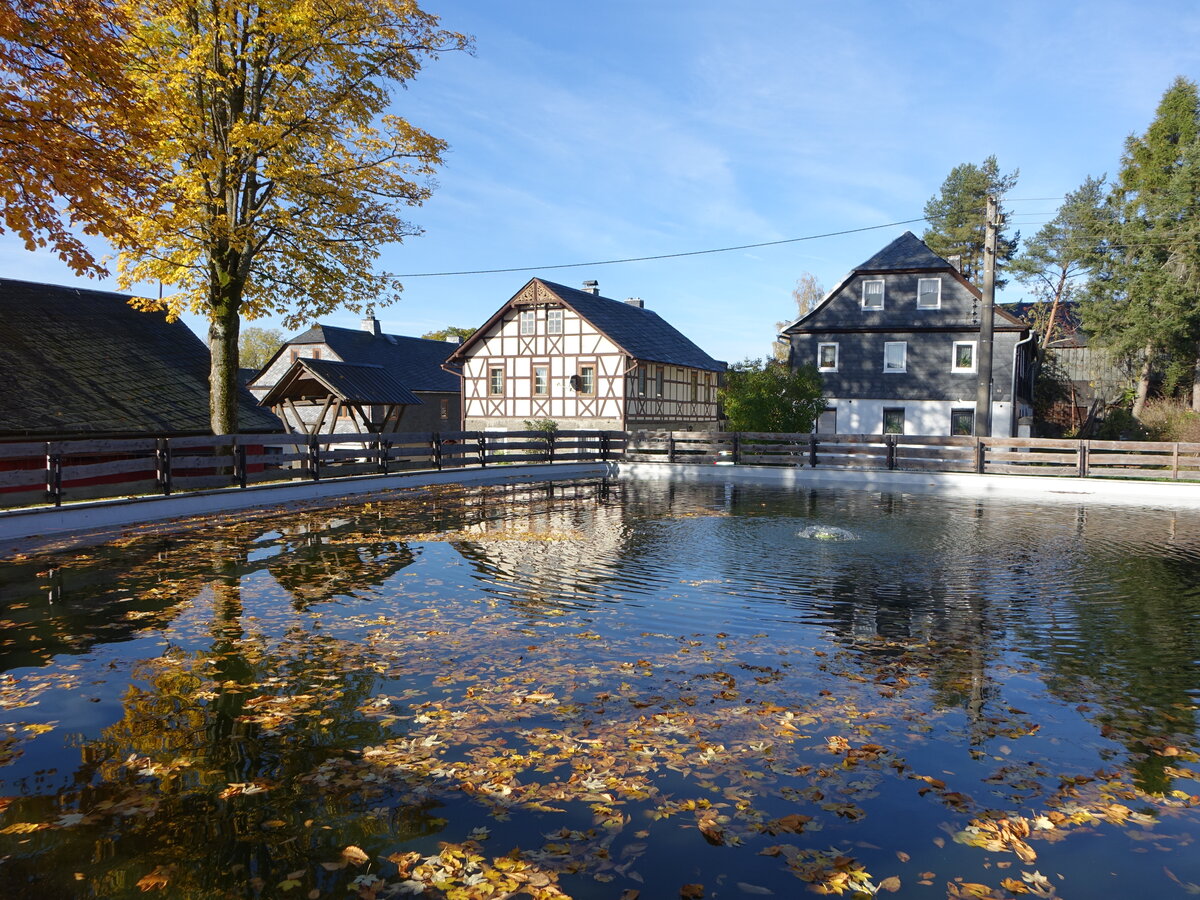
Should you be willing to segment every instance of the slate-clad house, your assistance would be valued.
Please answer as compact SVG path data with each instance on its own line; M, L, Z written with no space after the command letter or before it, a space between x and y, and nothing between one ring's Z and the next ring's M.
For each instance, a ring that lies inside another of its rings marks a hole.
M906 232L848 274L815 308L784 329L780 337L789 340L789 362L794 368L815 364L823 379L826 407L816 430L828 433L897 433L919 435L974 435L982 295L951 263L935 254L911 232ZM1032 415L1032 338L1025 323L998 307L994 311L992 435L1014 436L1019 418Z
M460 426L459 374L442 366L458 344L382 333L377 319L368 316L357 330L319 324L288 340L250 383L250 390L284 419L290 430L306 433L407 432L456 431Z
M718 418L717 389L725 364L714 359L638 300L618 301L600 296L595 282L586 282L584 291L533 278L450 356L448 364L462 366L464 429L524 430L526 420L552 419L563 429L637 430L642 429L715 430Z
M129 296L109 292L0 278L0 368L5 386L0 395L0 441L14 441L199 435L210 434L209 387L210 355L206 346L182 321L168 322L163 314L135 310L128 305ZM244 433L280 432L282 424L243 390L239 395L239 429Z

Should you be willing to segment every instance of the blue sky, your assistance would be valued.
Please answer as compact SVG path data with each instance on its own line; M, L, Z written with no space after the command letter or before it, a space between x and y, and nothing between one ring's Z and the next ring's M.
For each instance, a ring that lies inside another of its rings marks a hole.
M1091 175L1117 172L1125 136L1146 129L1162 94L1177 74L1200 79L1200 5L1193 0L1011 2L992 7L925 0L815 2L616 0L582 3L553 0L429 0L422 6L476 39L476 55L455 54L430 64L397 100L396 112L451 144L433 199L410 214L425 234L381 249L380 267L398 275L529 266L531 271L489 275L404 278L403 300L378 312L385 331L413 335L446 325L479 325L533 275L575 286L593 278L609 298L640 297L714 356L731 361L768 354L776 322L794 316L790 292L801 273L812 272L828 287L908 227L920 236L923 223L749 250L646 262L552 270L552 265L686 252L865 228L917 218L952 166L996 154L1003 170L1021 170L1009 206L1015 226L1030 235L1055 212L1057 199ZM0 272L9 277L57 283L79 282L52 254L28 252L11 234L0 235ZM357 315L334 312L322 322L357 327ZM186 317L192 329L204 334L203 319ZM1000 299L1019 299L1015 284Z

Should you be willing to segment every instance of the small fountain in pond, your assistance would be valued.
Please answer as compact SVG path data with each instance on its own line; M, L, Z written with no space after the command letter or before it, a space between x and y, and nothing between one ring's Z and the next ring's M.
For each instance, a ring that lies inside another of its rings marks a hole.
M826 525L811 525L799 530L797 537L814 540L837 542L858 540L858 536L848 530L834 526Z

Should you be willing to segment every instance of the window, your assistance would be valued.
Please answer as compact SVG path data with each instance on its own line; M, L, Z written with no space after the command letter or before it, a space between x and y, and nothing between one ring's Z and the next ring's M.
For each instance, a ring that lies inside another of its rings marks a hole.
M489 394L493 396L502 396L504 393L504 366L489 366Z
M638 395L643 397L646 395L647 385L647 369L645 365L641 365L638 369L637 380L637 391Z
M883 434L904 434L904 426L905 412L904 408L883 408Z
M830 407L823 410L819 416L816 425L816 432L823 434L837 434L837 411L835 407Z
M941 282L940 278L919 278L918 282L917 309L940 309L940 294Z
M563 309L548 309L546 315L546 334L563 334Z
M975 411L971 408L955 408L950 411L950 433L954 436L969 436L974 434L974 427Z
M691 401L696 403L699 399L699 374L696 370L692 370L690 374L691 396Z
M881 279L877 280L867 280L863 282L862 309L881 310L884 308L884 281Z
M906 373L906 342L884 342L884 365L883 372L888 373Z
M522 310L519 314L519 333L522 335L531 335L535 333L536 327L536 312L533 310Z
M656 396L662 398L664 394L665 368L662 366L656 366L655 379L656 385L655 383Z
M582 365L579 369L579 373L576 377L576 390L582 394L595 394L595 367L591 365Z
M952 372L971 373L976 371L976 342L970 341L957 341L953 343Z
M535 395L546 395L548 392L548 366L544 365L535 365L533 368L533 386Z
M449 399L443 397L440 401L440 419L444 421L449 420L450 403Z
M818 371L827 372L836 372L838 369L838 363L839 345L836 343L819 343L817 349L817 365Z

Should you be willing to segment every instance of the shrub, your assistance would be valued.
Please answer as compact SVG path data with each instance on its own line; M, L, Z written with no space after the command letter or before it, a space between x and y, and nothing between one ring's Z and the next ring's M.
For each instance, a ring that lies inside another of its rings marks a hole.
M1151 440L1178 442L1200 442L1200 414L1190 409L1188 405L1179 400L1164 399L1148 402L1143 409L1141 420Z

